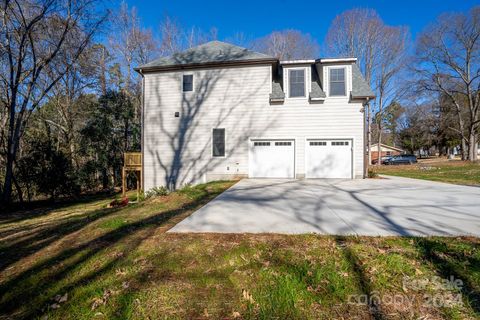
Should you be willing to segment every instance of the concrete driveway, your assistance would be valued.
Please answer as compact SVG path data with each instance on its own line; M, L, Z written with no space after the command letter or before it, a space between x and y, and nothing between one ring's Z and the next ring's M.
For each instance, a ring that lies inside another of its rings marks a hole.
M311 233L345 235L353 234L360 235L471 235L480 236L480 188L454 185L420 180L392 177L385 177L385 179L351 180L294 180L246 179L242 180L212 201L172 228L169 232L267 233Z

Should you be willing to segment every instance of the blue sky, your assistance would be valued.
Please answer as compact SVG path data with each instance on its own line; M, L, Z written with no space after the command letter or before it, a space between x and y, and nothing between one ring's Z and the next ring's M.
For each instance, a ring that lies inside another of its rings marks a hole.
M338 0L332 1L297 1L287 0L265 1L233 1L225 0L221 1L157 0L127 0L128 5L136 7L144 25L151 28L156 34L162 17L166 13L176 18L186 27L195 26L207 31L212 27L218 28L220 40L234 35L237 32L242 32L250 38L262 36L267 34L274 30L291 29L298 29L305 33L310 33L321 45L332 20L340 13L351 8L364 7L375 9L386 23L390 25L405 25L409 27L413 37L441 13L451 11L466 11L475 5L479 5L480 1L466 0L434 0L364 1Z

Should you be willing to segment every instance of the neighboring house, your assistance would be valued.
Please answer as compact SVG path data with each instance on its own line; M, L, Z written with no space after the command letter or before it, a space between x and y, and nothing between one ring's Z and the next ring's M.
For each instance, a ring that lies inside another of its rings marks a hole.
M447 153L452 156L456 156L461 155L461 146L459 145L456 146L452 148L449 148ZM480 156L480 142L478 142L477 145L477 155Z
M135 69L143 76L142 152L143 156L144 191L161 184L173 189L186 184L239 177L262 178L361 178L365 176L364 105L374 95L362 77L354 58L281 61L273 57L219 41L212 41L166 58L161 58Z
M406 153L403 149L387 145L382 143L381 146L381 157L398 155ZM376 143L371 145L371 157L372 161L374 161L378 160L379 151L378 144L379 143Z

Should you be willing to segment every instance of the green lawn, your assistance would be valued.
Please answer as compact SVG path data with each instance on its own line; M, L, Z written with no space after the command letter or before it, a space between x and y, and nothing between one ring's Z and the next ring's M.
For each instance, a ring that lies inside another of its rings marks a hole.
M380 166L382 167L372 166L371 169L380 174L428 180L451 183L465 185L480 185L480 163L476 163L457 161L440 161L438 162L422 162L412 165Z
M151 199L119 209L105 207L112 199L97 199L90 202L39 211L39 216L33 219L28 212L7 215L0 218L0 319L36 318L43 319L307 319L472 319L480 317L480 238L448 238L344 237L309 235L225 234L165 234L166 230L230 186L233 182L215 182L195 187L189 187L164 197ZM448 287L440 280L450 277L462 280L462 285L455 288Z

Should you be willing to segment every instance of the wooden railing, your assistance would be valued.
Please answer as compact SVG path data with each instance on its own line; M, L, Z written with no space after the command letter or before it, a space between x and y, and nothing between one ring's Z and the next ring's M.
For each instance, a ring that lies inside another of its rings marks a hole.
M128 153L124 153L124 167L128 168L137 167L141 167L142 165L142 154L139 152L130 152Z

